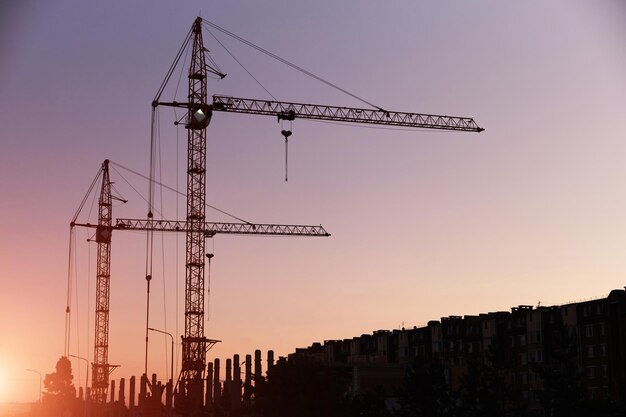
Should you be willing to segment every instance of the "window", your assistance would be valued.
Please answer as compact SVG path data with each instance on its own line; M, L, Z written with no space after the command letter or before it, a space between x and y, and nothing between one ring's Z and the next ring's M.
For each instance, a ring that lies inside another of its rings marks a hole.
M520 355L520 361L521 365L526 365L527 363L527 354L523 353L521 354Z
M525 346L526 344L526 335L520 335L520 346Z
M588 337L592 337L593 335L593 325L589 324L584 326L585 336Z
M487 339L484 339L483 342L484 348L485 350L489 348L491 344L491 340Z
M605 334L605 323L599 323L599 334L602 336L606 335Z
M586 357L590 358L594 357L594 346L592 345L586 345L585 348L585 353Z
M602 343L604 344L600 344L600 356L602 357L606 357L606 344Z
M537 350L537 351L530 352L530 358L532 362L538 363L542 362L542 352L541 350Z

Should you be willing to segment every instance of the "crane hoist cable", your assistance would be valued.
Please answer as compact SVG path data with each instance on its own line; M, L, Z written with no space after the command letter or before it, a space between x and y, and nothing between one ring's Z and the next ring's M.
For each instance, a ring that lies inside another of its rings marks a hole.
M178 92L185 68L181 64L180 69L180 71L175 89L173 94L174 98L176 98L178 94ZM185 55L183 60L185 63L188 59L188 55L191 48L187 47L185 50ZM176 119L180 122L184 116L184 114L179 120L175 106L173 109L174 113ZM177 125L177 123L174 124Z
M384 109L342 88L337 85L326 80L321 77L314 74L269 51L225 29L203 18L202 21L204 25L215 29L239 41L276 60L300 72L325 84L376 109L381 111L385 111Z
M153 105L158 102L169 80L173 73L181 58L183 53L188 47L192 38L193 28L190 29L186 36L184 41L167 73L158 90L153 101Z
M138 172L133 170L113 161L110 161L110 164L118 167L149 181L152 181L160 185L164 188L177 194L186 198L186 194L166 185L154 180L150 180L150 178ZM234 215L209 204L205 203L205 206L223 214L247 224L253 224L248 221Z
M384 109L332 83L273 53L205 19L202 19L203 26L209 33L240 66L271 96L273 100L278 101L274 95L240 62L213 33L210 29L213 28L230 37L237 40L254 49L294 69L331 87L380 111L384 111ZM281 124L281 132L285 141L285 181L288 182L288 140L292 133L292 129L283 129Z
M92 192L98 180L102 174L103 168L101 167L94 178L73 217L70 223L68 250L68 261L67 284L67 293L65 315L65 325L64 348L64 356L68 357L71 334L71 307L72 273L72 263L75 247L75 231L74 229L76 221L82 210L89 196Z
M284 126L284 120L280 120L281 126L281 134L283 135L285 142L285 182L289 181L288 180L288 139L292 134L292 122L293 121L289 120L289 129L285 129Z
M211 281L211 261L214 256L214 251L211 253L207 253L206 256L207 260L208 258L207 279L207 297L206 322L208 322L210 318L210 303Z
M213 33L212 31L207 28L208 33L214 38L231 57L243 68L246 73L257 82L257 84L275 100L277 101L277 98L258 80L229 50Z

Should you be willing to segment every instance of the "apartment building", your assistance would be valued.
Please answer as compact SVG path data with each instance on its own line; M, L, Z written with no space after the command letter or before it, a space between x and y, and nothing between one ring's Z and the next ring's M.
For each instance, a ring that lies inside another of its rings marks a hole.
M325 341L296 351L295 355L305 355L334 366L353 366L353 393L365 392L380 381L386 391L393 391L393 385L402 386L405 367L418 359L427 364L437 360L442 364L446 380L453 391L459 388L471 362L484 364L499 371L508 385L523 396L531 409L540 409L540 396L545 387L543 378L547 372L573 372L590 399L626 402L626 290L614 290L605 298L557 306L541 306L521 305L512 307L510 311L491 312L472 316L450 316L428 322L427 326L389 330L379 330L350 339Z

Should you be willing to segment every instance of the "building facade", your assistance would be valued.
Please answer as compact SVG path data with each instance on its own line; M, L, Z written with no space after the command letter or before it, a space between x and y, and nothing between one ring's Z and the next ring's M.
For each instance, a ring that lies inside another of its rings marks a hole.
M427 363L437 361L442 364L446 381L452 391L458 390L471 362L489 365L500 370L507 385L522 396L530 409L541 410L540 397L545 388L546 373L574 372L582 391L588 399L626 403L626 290L614 290L605 298L557 306L538 306L522 305L514 307L509 311L484 313L476 316L451 316L428 322L427 326L393 330L380 330L345 340L329 340L296 350L293 355L308 356L332 366L349 366L353 368L353 393L358 394L366 391L378 383L388 392L392 392L402 385L406 366L417 360Z

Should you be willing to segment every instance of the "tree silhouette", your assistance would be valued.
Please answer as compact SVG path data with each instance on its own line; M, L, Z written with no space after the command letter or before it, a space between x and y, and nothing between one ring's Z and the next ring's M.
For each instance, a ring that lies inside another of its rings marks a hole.
M427 363L421 358L417 358L407 369L404 388L399 394L399 409L394 413L399 417L419 417L417 416L439 417L452 416L452 400L449 389L449 385L446 382L443 367L439 360L435 360L431 363Z
M44 386L47 391L43 394L42 407L44 414L51 415L63 415L67 411L75 410L77 406L76 390L73 384L73 375L70 360L63 355L57 362L54 373L46 374L44 381Z
M496 417L524 415L525 409L524 404L505 382L504 373L493 366L490 360L487 365L477 358L468 362L467 374L463 377L459 391L455 394L455 410L454 415L460 417Z

